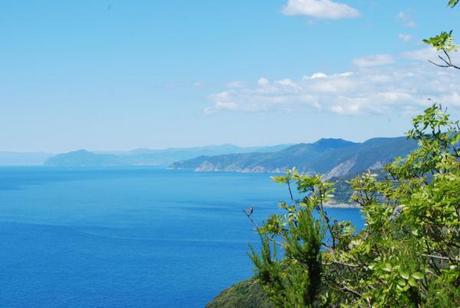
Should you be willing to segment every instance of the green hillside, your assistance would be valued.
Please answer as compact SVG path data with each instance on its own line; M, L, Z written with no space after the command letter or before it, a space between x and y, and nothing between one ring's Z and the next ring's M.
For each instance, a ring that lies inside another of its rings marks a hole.
M359 144L341 139L322 139L312 144L298 144L273 153L255 153L233 154L213 156L204 156L174 163L172 167L178 169L192 169L196 171L218 171L241 172L283 172L287 169L295 167L302 172L323 174L326 178L339 178L350 177L368 169L377 170L397 156L404 156L416 147L416 143L404 137L394 138L374 138Z

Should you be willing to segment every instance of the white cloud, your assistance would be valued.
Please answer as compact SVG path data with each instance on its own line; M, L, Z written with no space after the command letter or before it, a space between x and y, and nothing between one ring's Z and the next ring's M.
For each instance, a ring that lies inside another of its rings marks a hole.
M269 80L265 78L264 79L263 77L259 79L258 82L257 82L260 87L263 87L269 85Z
M288 3L284 6L282 11L285 15L292 16L306 16L323 19L332 19L353 18L359 16L359 12L354 8L346 4L337 2L330 0L288 0Z
M450 93L439 97L439 101L446 105L457 107L460 107L460 94L456 91L454 91Z
M437 53L434 49L430 47L420 49L406 52L405 51L402 55L406 58L411 60L422 61L433 60L437 57Z
M380 55L365 56L367 57L358 58L353 60L353 64L359 67L372 67L386 65L394 63L394 60L392 56L387 54L378 54Z
M296 91L296 90L300 91L301 89L301 87L295 82L288 78L287 78L280 80L275 83L277 83L281 86L291 89L292 91Z
M214 106L206 108L205 108L204 112L207 114L212 113L217 110L231 110L235 111L240 109L240 108L237 102L232 101L233 99L231 92L224 91L213 95L210 97L214 104Z
M309 109L317 111L351 115L368 114L382 114L390 112L414 114L432 103L430 99L446 106L460 111L460 93L457 86L460 82L460 75L457 71L438 68L426 62L426 57L421 63L423 50L410 53L404 54L402 59L407 58L414 60L383 66L375 66L371 69L357 65L354 72L327 74L319 72L297 79L288 78L272 81L264 78L240 88L231 88L209 96L212 104L205 112L232 111L257 112L275 110L290 110Z
M226 87L229 88L240 88L244 86L244 83L241 81L231 81L227 83Z
M327 75L321 72L317 72L317 73L312 74L310 78L311 79L318 79L327 78Z
M408 42L412 40L412 36L409 34L400 33L399 35L398 33L398 37L401 41L405 42Z
M443 56L441 57L447 58L444 54L437 51L430 47L427 47L420 49L402 53L402 57L409 60L425 62L429 61L443 65L444 64L441 59L439 59L438 55ZM460 64L460 52L454 52L450 53L450 57L453 64Z
M416 23L412 17L408 12L407 12L402 11L398 13L397 17L402 24L406 27L410 28L414 28L416 27Z

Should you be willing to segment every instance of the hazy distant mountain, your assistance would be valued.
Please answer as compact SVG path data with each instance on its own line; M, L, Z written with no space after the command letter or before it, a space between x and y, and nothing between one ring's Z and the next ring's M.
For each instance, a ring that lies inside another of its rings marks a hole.
M50 158L45 162L45 165L50 166L75 167L100 167L117 166L122 165L122 160L119 159L117 155L105 154L98 154L94 153L84 150L76 151L57 155Z
M13 152L0 152L0 166L28 166L43 165L44 162L54 154L36 152L25 153Z
M152 166L167 167L176 161L185 160L204 155L210 156L234 153L261 152L272 152L281 150L286 148L290 145L279 145L263 147L240 147L226 144L226 145L211 146L188 148L174 148L157 150L143 149L138 149L126 152L90 152L85 150L81 150L57 155L48 159L44 165L50 166L73 167L99 167L122 166Z
M341 139L322 139L312 144L298 144L272 153L254 153L232 154L213 156L203 156L174 163L172 167L178 169L192 169L196 171L223 171L246 172L282 172L287 168L295 167L301 171L305 172L322 174L329 178L350 176L369 169L380 169L395 157L405 155L416 147L416 143L403 137L395 138L374 138L359 144Z

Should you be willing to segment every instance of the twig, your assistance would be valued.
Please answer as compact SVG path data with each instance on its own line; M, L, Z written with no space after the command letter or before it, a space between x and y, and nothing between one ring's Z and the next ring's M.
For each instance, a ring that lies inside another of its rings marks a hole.
M362 293L361 295L360 293L345 286L343 286L339 288L343 291L345 291L351 293L358 297L362 297Z
M294 200L292 191L290 181L291 180L287 179L287 184L290 196L291 201L295 203L295 200Z
M245 211L247 210L242 210L248 218L250 222L256 229L257 231L259 228L255 221L252 219L251 214L249 214Z
M442 49L443 52L447 59L444 57L440 55L438 55L438 57L441 61L445 63L446 64L440 64L435 62L431 60L428 60L428 62L436 66L444 68L450 68L459 69L460 71L460 66L458 66L452 63L452 61L451 57L447 51L448 50Z
M460 262L460 258L453 258L441 256L435 255L425 254L421 254L424 256L430 258L443 260L447 260L451 261Z
M354 290L349 288L350 287L340 285L340 284L335 281L331 281L339 290L347 292L352 294L358 297L362 297L362 294Z
M333 263L333 264L337 264L349 267L355 267L353 268L360 267L360 266L355 264L351 264L343 262L332 260L334 261L330 261L332 262L328 264L329 263L325 263L325 265L329 265Z

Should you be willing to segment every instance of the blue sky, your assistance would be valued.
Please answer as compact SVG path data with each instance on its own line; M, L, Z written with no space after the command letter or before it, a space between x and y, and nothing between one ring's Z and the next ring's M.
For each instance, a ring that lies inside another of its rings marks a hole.
M421 43L421 39L443 30L459 29L460 10L447 9L447 1L319 0L203 0L133 1L83 0L73 1L49 0L31 1L1 0L0 7L0 150L60 152L83 148L94 150L122 150L142 147L157 148L229 143L241 145L262 145L313 141L322 137L339 137L359 141L372 137L402 135L409 127L411 117L429 104L428 98L442 102L458 118L460 107L460 92L456 88L460 79L460 72L439 70L426 62L434 54Z

